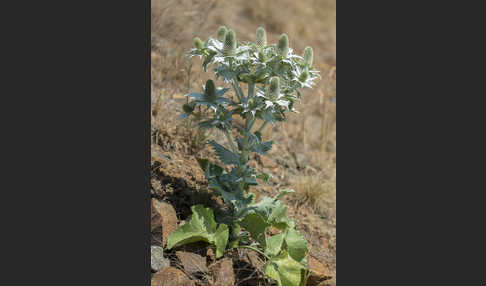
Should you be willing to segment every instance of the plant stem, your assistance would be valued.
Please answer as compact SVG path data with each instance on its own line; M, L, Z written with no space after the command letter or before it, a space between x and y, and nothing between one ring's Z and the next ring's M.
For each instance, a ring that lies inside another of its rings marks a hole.
M249 84L248 82L248 97L251 98L254 96L255 87L255 83L254 82L250 82Z
M269 121L265 121L260 127L257 131L258 132L260 132L261 134L261 132L266 126L268 122Z
M237 154L237 150L235 146L231 137L231 136L227 130L226 131L225 129L224 134L226 137L232 149L233 153Z
M232 85L235 90L235 94L236 93L239 100L241 103L244 96L243 91L242 91L236 78L236 76L234 76L232 81Z
M252 250L261 254L265 257L270 260L270 257L268 256L260 250L250 246L246 246L244 245L242 246L238 246L238 248L246 248Z

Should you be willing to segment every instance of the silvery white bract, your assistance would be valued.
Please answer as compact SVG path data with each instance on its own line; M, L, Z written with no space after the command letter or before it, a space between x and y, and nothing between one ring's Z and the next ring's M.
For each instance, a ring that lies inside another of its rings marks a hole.
M300 88L312 88L316 79L320 77L319 71L312 67L313 49L306 46L302 56L296 54L289 46L289 37L283 33L277 43L268 45L265 30L261 27L256 30L255 42L238 42L235 31L222 26L218 29L216 38L208 38L204 43L198 38L193 39L195 47L188 52L189 57L198 56L203 59L202 65L205 72L210 66L222 85L231 85L233 92L228 92L230 87L216 87L214 80L208 80L202 88L202 93L190 93L185 95L192 100L183 105L182 119L193 115L199 120L199 128L217 128L223 133L227 141L227 147L213 140L208 141L222 165L202 158L196 158L209 183L208 187L222 198L227 205L227 209L222 211L224 215L214 218L212 211L201 206L193 207L193 218L190 223L176 230L169 240L170 247L201 240L213 244L216 248L218 257L222 256L226 247L251 248L266 257L265 272L267 276L275 280L279 286L300 286L305 284L309 271L306 265L307 243L303 236L296 230L295 222L286 215L286 206L278 199L292 190L282 190L273 198L265 197L255 203L255 195L250 192L250 187L258 185L258 179L266 183L273 175L263 172L258 174L248 163L253 152L264 156L272 149L273 141L265 141L261 134L267 124L286 120L286 112L296 112L294 106L301 98ZM272 227L281 230L281 234L269 235L267 230ZM235 123L234 117L239 117L244 120L244 126ZM201 113L201 108L212 112ZM247 88L247 94L242 87L244 83Z

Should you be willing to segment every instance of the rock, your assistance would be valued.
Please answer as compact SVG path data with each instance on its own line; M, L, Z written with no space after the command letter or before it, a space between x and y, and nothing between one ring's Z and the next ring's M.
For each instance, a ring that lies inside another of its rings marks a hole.
M210 266L210 271L213 277L213 280L209 282L211 286L235 286L235 278L232 259L228 258L224 258Z
M328 280L326 280L324 281L317 285L320 286L336 286L336 279L335 275L332 279Z
M262 260L256 252L252 251L247 251L241 256L241 260L247 263L256 269L263 271L264 262Z
M216 257L214 251L212 247L208 247L207 250L206 255L210 260L212 262L216 260Z
M153 232L158 228L162 226L162 222L160 214L157 212L154 206L154 201L156 201L156 199L154 197L151 202L151 232Z
M206 258L199 255L195 253L181 251L177 251L176 254L181 263L184 268L185 272L189 274L190 275L199 272L208 273L209 271L206 264Z
M308 266L310 270L310 275L308 279L308 286L316 286L320 284L321 282L332 278L332 276L329 270L329 269L316 259L313 257L309 255L308 258Z
M168 267L158 272L152 277L151 282L151 286L196 286L195 282L191 280L180 270L176 268L172 267Z
M155 211L159 214L160 218L160 223L162 227L162 246L165 247L169 236L177 227L177 218L176 213L173 207L169 204L158 200L153 197L152 202Z
M169 259L164 257L164 252L162 247L154 245L152 245L151 248L151 266L152 270L157 271L170 267L170 263Z

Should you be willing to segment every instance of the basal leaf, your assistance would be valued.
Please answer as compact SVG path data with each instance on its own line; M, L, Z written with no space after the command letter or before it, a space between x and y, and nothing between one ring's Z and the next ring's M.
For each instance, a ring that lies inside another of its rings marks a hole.
M278 235L274 235L267 238L267 245L264 253L270 256L276 256L280 253L284 239L284 234L276 234Z
M307 254L307 242L301 233L297 230L292 228L288 228L285 234L285 240L286 248L290 256L295 260L301 263L302 263L305 258Z
M283 251L281 255L274 257L267 262L264 267L265 273L271 278L277 281L278 286L302 286L306 279L305 274L307 271L306 267L305 267L290 257L287 252Z
M199 241L204 241L212 244L216 246L216 253L217 257L221 257L226 247L229 235L228 227L224 224L217 225L215 221L213 212L210 208L206 208L202 205L196 205L191 208L193 213L191 220L178 228L171 233L168 239L167 246L168 249L178 246Z
M266 238L265 234L266 230L270 225L265 220L262 216L256 213L252 213L245 216L245 218L241 221L240 225L246 229L250 234L251 237L256 241L265 249L266 247Z

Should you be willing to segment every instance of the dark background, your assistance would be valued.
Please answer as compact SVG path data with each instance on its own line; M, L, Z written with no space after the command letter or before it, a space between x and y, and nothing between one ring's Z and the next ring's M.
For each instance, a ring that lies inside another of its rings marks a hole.
M0 205L1 231L2 275L0 285L48 284L54 285L150 285L149 213L150 89L150 1L45 1L9 5L5 3L0 8L2 27L2 85L0 106L2 133L1 159L3 167Z

